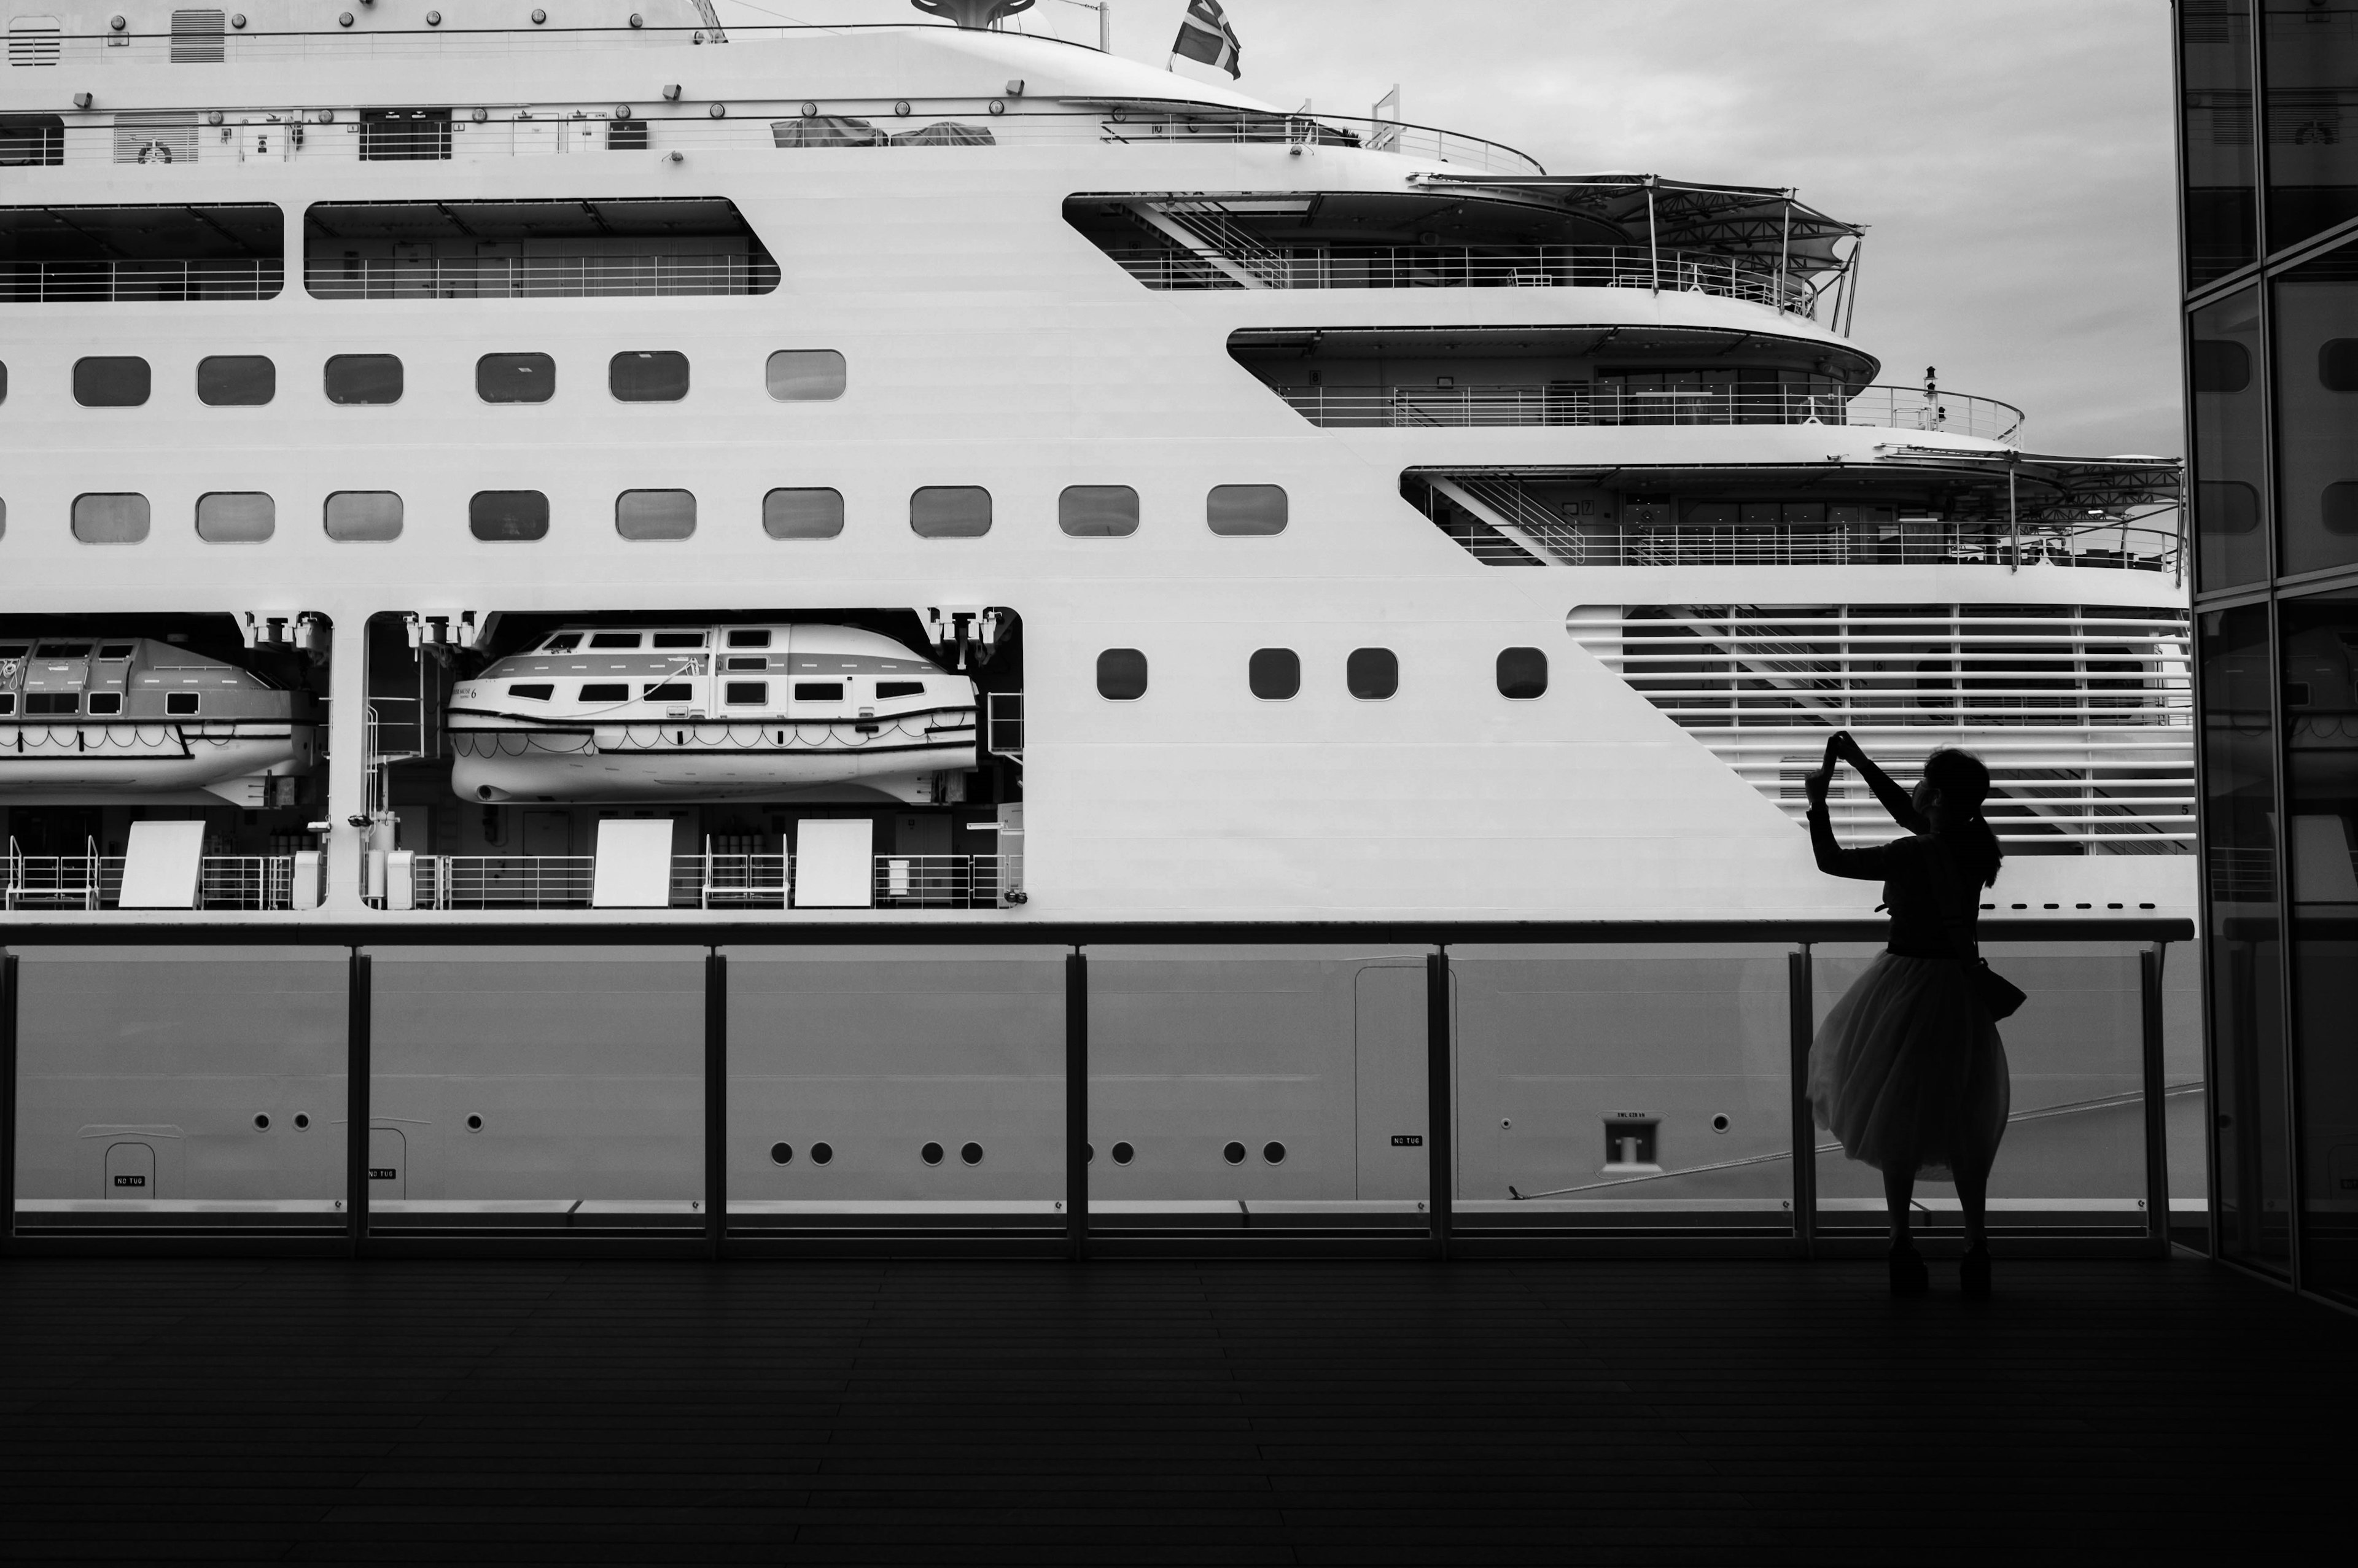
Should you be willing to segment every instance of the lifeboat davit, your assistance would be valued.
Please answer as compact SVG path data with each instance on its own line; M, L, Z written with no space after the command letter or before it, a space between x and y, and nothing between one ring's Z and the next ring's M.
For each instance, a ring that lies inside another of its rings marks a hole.
M158 640L141 637L0 638L0 795L102 799L201 791L248 809L295 804L295 778L313 773L319 752L316 704L309 693L282 689L243 667Z
M467 801L654 802L777 796L849 787L914 804L951 798L946 779L978 766L975 687L883 634L840 625L799 623L661 628L565 627L456 687L447 711L455 794Z

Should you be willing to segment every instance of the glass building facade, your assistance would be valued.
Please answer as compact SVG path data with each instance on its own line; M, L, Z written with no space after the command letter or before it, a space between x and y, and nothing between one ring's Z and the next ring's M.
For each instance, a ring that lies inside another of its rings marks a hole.
M2195 608L2214 1238L2218 1255L2346 1303L2358 1303L2358 0L2178 0L2177 21L2187 384L2196 556Z

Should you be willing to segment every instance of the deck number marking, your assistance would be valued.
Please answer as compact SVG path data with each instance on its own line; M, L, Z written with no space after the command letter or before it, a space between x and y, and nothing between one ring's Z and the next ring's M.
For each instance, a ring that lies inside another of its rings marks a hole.
M1422 1147L1424 1141L1422 1134L1394 1134L1390 1141L1394 1147Z
M373 1180L394 1180L397 1178L397 1169L391 1167L371 1167L369 1171L369 1179Z
M141 1174L118 1174L114 1177L114 1184L118 1187L140 1187L146 1184L146 1178Z

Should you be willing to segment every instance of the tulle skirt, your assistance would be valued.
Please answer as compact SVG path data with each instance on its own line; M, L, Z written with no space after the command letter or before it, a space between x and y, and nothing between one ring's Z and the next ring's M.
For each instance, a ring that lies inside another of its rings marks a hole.
M1956 960L1910 957L1887 952L1879 956L1832 1010L1813 1039L1808 1088L1818 1123L1833 1133L1849 1157L1883 1171L1952 1177L1954 1173L1987 1173L2010 1114L2010 1078L1999 1034L1974 990L1967 965Z

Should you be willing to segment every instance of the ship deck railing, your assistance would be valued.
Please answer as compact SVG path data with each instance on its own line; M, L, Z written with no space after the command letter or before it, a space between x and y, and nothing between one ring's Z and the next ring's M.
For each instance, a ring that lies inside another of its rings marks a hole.
M725 254L551 254L518 256L317 258L306 265L305 284L311 297L325 299L404 299L741 296L771 292L780 279L776 264L765 256Z
M395 857L388 871L394 888L406 887L406 897L391 895L378 902L399 912L587 910L598 907L595 856L415 854ZM795 857L786 853L708 853L672 856L668 908L720 912L773 911L794 908ZM988 909L999 903L998 855L888 854L871 856L869 906L882 909Z
M77 856L24 856L11 849L0 884L0 907L9 911L46 909L96 911L119 909L125 857L92 853ZM292 908L294 858L287 855L241 856L209 855L201 857L194 908L213 911L273 911Z
M215 300L251 301L275 298L283 287L284 265L279 258L100 259L62 261L0 260L0 303L107 302Z
M1286 289L1479 287L1604 287L1708 295L1753 302L1814 319L1817 296L1799 277L1738 256L1639 246L1545 245L1521 250L1466 245L1290 247L1281 243L1251 248L1213 244L1112 247L1106 253L1141 284L1159 290L1237 289L1251 287L1236 275L1240 268L1263 288Z
M1782 566L1819 567L1976 567L2017 570L2043 567L2178 574L2182 557L2181 525L2173 510L2165 516L2009 525L2004 519L1964 521L1904 519L1895 523L1856 523L1628 526L1559 518L1551 521L1528 544L1476 520L1465 533L1450 530L1465 548L1487 566L1677 567Z
M2007 445L2017 444L2025 415L2000 400L1974 395L1925 393L1921 387L1874 384L1849 395L1790 391L1747 393L1678 388L1626 391L1583 383L1549 384L1476 384L1349 389L1279 385L1273 389L1311 423L1322 427L1361 428L1688 426L1840 426L1960 436Z

